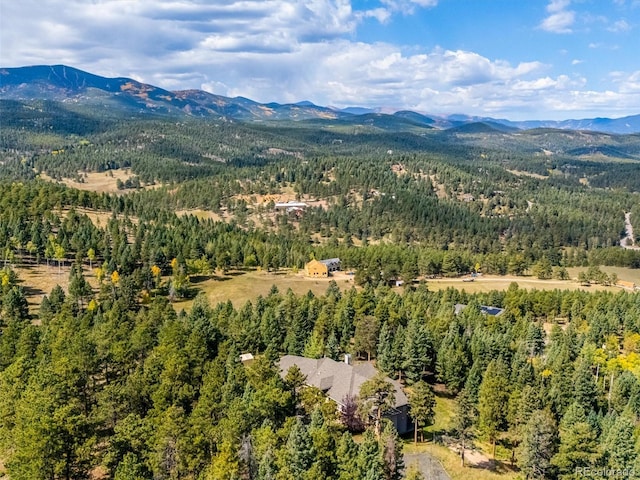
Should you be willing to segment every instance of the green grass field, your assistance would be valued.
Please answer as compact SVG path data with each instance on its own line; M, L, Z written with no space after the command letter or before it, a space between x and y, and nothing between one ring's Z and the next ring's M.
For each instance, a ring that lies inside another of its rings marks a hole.
M317 296L325 294L331 280L335 280L341 289L346 290L354 287L353 278L341 272L334 277L326 278L306 278L303 273L294 273L283 270L277 273L261 271L245 271L231 272L227 275L214 277L192 282L192 287L198 292L203 292L207 297L212 305L229 300L237 307L242 305L249 300L253 301L260 295L267 296L274 284L282 294L290 289L296 294L301 295L311 291ZM175 303L176 308L189 310L194 300L186 300Z
M443 278L428 280L427 284L431 290L439 290L451 287L471 293L486 292L493 290L506 290L512 282L516 282L521 288L527 289L550 290L555 289L566 290L605 291L619 292L621 287L595 285L583 286L576 280L580 272L587 271L586 267L567 268L571 280L540 280L533 276L514 276L508 275L504 276L484 275L477 278L472 282L465 282L460 278ZM616 273L619 280L630 281L640 285L640 269L604 266L599 269L608 274Z
M330 278L306 278L302 272L294 273L288 270L282 270L276 273L261 271L246 271L232 272L228 275L208 278L193 282L192 286L196 291L205 293L211 304L229 300L236 306L242 305L248 300L254 300L258 295L267 296L273 284L283 293L290 289L297 294L305 294L310 290L316 295L324 294L331 280L335 280L339 287L344 290L354 287L353 277L341 272ZM540 280L532 276L498 276L488 275L479 277L472 282L465 282L460 278L443 278L427 280L427 288L435 291L451 287L471 293L505 290L515 281L523 289L551 290L556 289L565 290L608 291L617 292L621 290L619 287L598 285L584 286L578 283L575 279L580 271L587 268L568 268L572 280ZM616 267L601 267L602 271L610 274L615 272L620 280L632 281L640 285L640 270ZM176 308L188 310L191 306L192 299L175 303ZM402 292L404 287L394 287L395 291Z
M192 286L195 293L204 292L212 305L229 300L236 306L241 306L249 300L254 301L258 295L266 296L274 284L283 293L290 289L297 294L305 294L310 290L316 295L324 295L330 281L335 280L340 289L347 290L354 287L353 277L341 271L331 278L306 278L302 272L295 273L289 270L282 270L276 273L256 270L231 272L226 275L220 275L203 278L192 278ZM486 275L478 278L473 282L465 282L460 278L443 278L427 280L427 287L431 290L441 290L451 287L472 293L506 289L515 281L521 288L545 290L549 289L599 291L603 290L617 292L622 290L618 287L594 285L586 287L573 280L540 280L531 276L496 276ZM59 284L66 290L68 284L69 266L68 262L58 271L57 265L53 264L48 268L44 264L29 266L19 265L14 267L26 292L32 312L36 312L43 295L48 294L55 285ZM615 272L620 280L632 281L640 286L640 270L617 267L601 267L602 271L610 274ZM174 303L177 309L189 310L194 300L190 299ZM85 276L94 288L98 285L92 273L85 265ZM576 278L579 272L587 268L568 268L571 278ZM400 294L404 287L394 287Z

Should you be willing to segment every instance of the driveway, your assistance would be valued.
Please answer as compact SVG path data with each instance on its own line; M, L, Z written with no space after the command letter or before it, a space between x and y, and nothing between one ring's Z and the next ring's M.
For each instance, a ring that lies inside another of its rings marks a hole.
M425 479L426 480L451 480L451 477L446 472L441 464L437 459L426 453L405 453L404 458L405 468L407 469L412 465L417 464L420 471Z

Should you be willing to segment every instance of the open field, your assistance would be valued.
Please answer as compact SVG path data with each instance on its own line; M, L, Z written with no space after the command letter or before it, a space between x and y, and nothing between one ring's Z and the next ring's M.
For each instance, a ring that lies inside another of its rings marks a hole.
M249 300L253 301L258 295L267 296L274 284L281 293L285 293L289 288L298 295L306 294L310 289L316 296L325 294L330 281L335 280L340 288L344 290L351 288L354 284L352 277L340 271L336 276L328 278L307 278L302 272L296 273L283 270L277 273L261 271L243 271L233 272L223 277L218 276L197 281L197 279L192 279L192 287L205 294L212 305L229 300L237 307L242 305ZM193 300L186 300L175 303L176 309L190 310Z
M194 216L200 220L212 220L216 222L223 221L229 221L229 218L226 218L219 214L209 210L197 209L183 209L175 211L176 215L181 217L190 215Z
M258 295L267 296L273 284L283 293L290 288L294 293L301 295L311 291L316 295L324 295L330 281L334 280L341 289L346 290L354 287L353 276L340 272L330 278L307 278L302 271L295 273L289 270L281 270L277 273L257 270L253 271L234 271L224 276L220 275L190 279L196 292L204 292L212 305L229 300L236 306L243 305L248 300L254 300ZM471 293L486 292L493 290L505 290L515 281L521 288L544 290L560 289L565 290L603 291L620 292L620 287L593 285L588 287L580 285L576 280L540 280L534 277L498 276L483 275L472 282L464 282L462 278L440 278L427 280L427 287L431 290L442 290L450 287ZM69 261L59 269L56 262L51 262L50 267L45 264L35 265L19 265L14 267L26 291L31 311L36 312L44 294L48 295L54 286L59 285L67 291L70 265ZM617 267L601 267L602 271L610 274L615 272L620 280L632 281L640 286L640 270ZM190 310L193 299L175 302L176 309ZM85 276L91 285L96 288L97 282L92 271L85 265ZM574 279L583 268L572 268L567 270ZM402 293L404 287L393 287L397 292ZM107 218L100 218L100 222L104 224Z
M568 290L601 291L620 291L619 287L595 285L587 286L583 286L575 280L541 280L531 276L515 276L509 275L505 276L483 275L478 277L472 282L464 282L462 278L439 278L427 280L428 288L432 290L441 290L451 287L471 293L486 292L494 290L507 290L512 282L516 282L522 289L555 290L553 289ZM620 269L619 279L624 280L630 279L634 274L626 271L640 273L639 271L628 269ZM580 270L587 270L580 267L579 269L568 269L572 278L577 275ZM602 271L607 271L604 267Z
M640 285L640 269L633 269L621 267L603 266L599 269L610 276L613 272L617 275L619 280L629 281L637 284L635 285ZM571 278L576 278L581 271L585 271L586 273L587 268L581 267L576 267L572 268L568 268L567 270Z
M60 285L65 291L68 291L69 283L70 264L67 262L59 268L56 261L51 261L49 267L45 264L15 266L14 269L18 275L19 281L25 292L31 313L36 313L42 300L45 295L49 295L51 291L56 285ZM84 275L88 282L96 290L98 283L87 264L84 268Z
M66 178L62 179L60 183L72 188L100 193L125 193L129 190L119 190L117 187L117 180L124 182L135 175L128 169L115 169L104 172L80 172L85 182L78 182L74 180ZM56 180L44 173L40 173L39 177L44 180L56 183L59 183ZM142 188L148 189L153 188L157 188L161 185L150 185Z
M209 278L193 282L193 287L206 294L211 304L230 300L237 306L254 299L259 295L266 296L274 284L282 293L291 288L295 294L305 294L310 290L317 295L325 294L329 281L335 280L341 289L348 289L354 286L353 277L341 272L331 278L307 278L302 272L294 273L288 270L283 270L277 273L269 273L262 271L233 272L229 276ZM566 290L603 291L619 292L621 287L595 285L583 286L574 280L542 280L529 276L487 276L478 277L474 282L464 282L462 278L443 278L427 280L427 287L431 290L439 290L451 287L472 293L496 290L506 290L514 281L523 289L551 290L555 289ZM615 267L602 267L603 271L609 274L615 272L621 280L633 281L640 284L640 270ZM193 301L176 302L176 307L189 309ZM571 276L576 277L580 271L587 268L568 269ZM402 292L404 287L394 287L395 291Z

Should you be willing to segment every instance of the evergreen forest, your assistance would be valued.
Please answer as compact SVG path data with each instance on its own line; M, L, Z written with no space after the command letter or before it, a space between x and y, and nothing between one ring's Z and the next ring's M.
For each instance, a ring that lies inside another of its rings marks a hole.
M504 466L505 478L578 479L599 471L626 478L640 478L640 293L627 290L526 290L514 282L507 290L470 293L456 289L431 290L430 279L482 275L569 279L568 268L582 267L582 285L614 286L618 278L601 267L640 269L640 219L640 136L540 129L512 132L481 126L444 130L308 121L239 122L234 120L126 113L59 102L0 100L0 478L25 479L389 480L424 477L405 463L403 453L438 417L436 400L447 398L456 406L448 428L427 441L444 443L459 453L473 444ZM212 303L197 287L197 278L229 278L245 271L302 272L309 259L337 258L354 279L348 289L332 280L322 294L278 290L245 301ZM372 362L381 373L341 411L295 369L280 373L277 360L285 354ZM383 417L394 402L385 375L405 386L417 434L403 439ZM40 266L67 279L66 288L55 286L34 305L35 287L22 277ZM118 180L114 190L91 188L96 174ZM275 209L283 199L305 202L304 209ZM499 315L483 314L483 305L503 309ZM625 217L637 228L627 240ZM242 363L239 355L249 352L255 360Z

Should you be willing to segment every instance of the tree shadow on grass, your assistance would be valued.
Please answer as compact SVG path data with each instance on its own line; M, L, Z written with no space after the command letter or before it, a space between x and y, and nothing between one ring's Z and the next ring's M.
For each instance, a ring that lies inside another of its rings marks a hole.
M209 275L194 275L189 278L190 284L199 284L205 282L209 280L213 280L219 282L228 281L233 278L227 276Z

